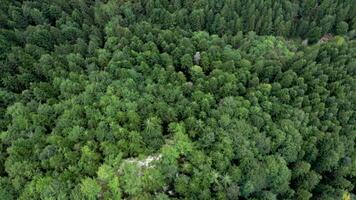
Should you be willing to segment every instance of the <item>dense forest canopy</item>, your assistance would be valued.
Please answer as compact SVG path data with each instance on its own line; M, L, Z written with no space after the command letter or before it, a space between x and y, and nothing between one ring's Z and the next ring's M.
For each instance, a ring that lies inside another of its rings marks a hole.
M287 199L306 200L310 199L331 200L335 199L352 200L356 193L356 104L356 0L350 0L129 0L42 0L24 1L2 0L0 4L0 199L47 199L90 199L256 199L266 200Z

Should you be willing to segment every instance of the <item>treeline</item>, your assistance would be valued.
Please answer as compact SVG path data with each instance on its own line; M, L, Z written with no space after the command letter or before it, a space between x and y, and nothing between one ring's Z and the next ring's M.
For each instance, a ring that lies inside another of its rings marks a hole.
M34 1L15 1L5 0L1 6L0 25L6 29L31 29L35 26L45 25L44 29L53 26L51 36L54 44L46 44L46 48L50 48L54 45L84 37L90 32L93 25L101 31L110 21L115 20L119 22L121 26L129 27L137 23L144 21L154 24L163 29L178 28L193 31L205 30L211 34L228 35L234 35L241 31L245 33L253 31L260 35L275 35L287 37L296 37L307 38L314 42L326 33L343 34L356 29L356 8L354 0L325 0L281 1L227 0L200 0L196 1L186 0L153 0L123 1L119 0L107 1ZM20 33L16 32L7 36L21 43ZM33 37L30 41L36 41ZM44 31L42 35L46 37Z
M0 5L0 75L0 198L5 199L262 199L350 199L355 196L356 156L355 146L356 134L355 92L356 84L356 43L353 38L355 27L355 1L248 1L244 0L172 1L58 1L4 1ZM152 166L141 168L129 159L143 159L151 155L161 155L160 159L153 162ZM336 35L323 43L315 43L327 32ZM307 38L312 45L302 45L300 40Z

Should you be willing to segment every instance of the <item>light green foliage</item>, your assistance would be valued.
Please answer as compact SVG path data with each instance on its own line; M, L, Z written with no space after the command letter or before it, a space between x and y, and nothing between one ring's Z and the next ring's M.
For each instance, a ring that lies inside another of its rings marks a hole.
M81 191L85 196L86 198L91 199L96 199L98 196L101 190L101 188L99 184L94 180L90 178L86 178L85 180L84 178L81 184Z
M116 173L113 167L110 166L106 164L103 164L103 165L99 167L97 174L99 180L103 182L108 188L108 192L107 190L104 194L104 197L107 198L119 199L121 198L121 194L119 182L119 178Z
M284 41L282 39L271 36L264 36L258 38L251 41L251 45L248 50L249 53L257 57L262 56L267 57L267 58L271 56L276 56L277 58L286 57L287 59L292 57L294 53L290 51L290 46Z
M121 170L123 174L121 180L122 178L122 184L123 192L131 196L136 196L143 192L143 188L142 187L143 185L141 175L142 177L142 172L140 172L140 170L138 166L137 166L133 163L125 163Z

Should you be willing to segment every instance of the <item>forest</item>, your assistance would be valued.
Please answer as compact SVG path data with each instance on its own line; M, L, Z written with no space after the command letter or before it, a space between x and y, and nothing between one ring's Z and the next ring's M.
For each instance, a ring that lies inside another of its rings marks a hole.
M238 200L356 200L356 0L113 0L1 0L0 7L0 200L7 200L108 200L131 199L138 200L199 199Z

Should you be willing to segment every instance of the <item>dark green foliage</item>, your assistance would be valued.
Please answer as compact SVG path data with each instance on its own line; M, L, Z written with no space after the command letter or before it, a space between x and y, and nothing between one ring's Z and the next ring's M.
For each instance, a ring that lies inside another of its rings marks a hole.
M2 0L0 8L0 199L246 199L338 199L349 200L355 196L356 171L356 131L355 94L356 82L355 1L312 0L298 1L212 0L62 1L16 1Z

